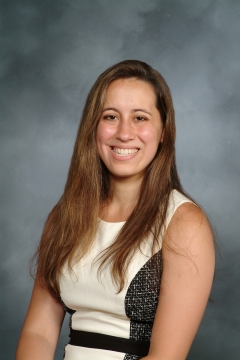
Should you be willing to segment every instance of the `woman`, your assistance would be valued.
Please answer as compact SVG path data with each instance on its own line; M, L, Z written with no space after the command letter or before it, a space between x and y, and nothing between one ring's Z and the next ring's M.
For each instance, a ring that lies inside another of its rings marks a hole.
M71 314L70 327L70 342L65 349L65 360L120 359L178 360L185 359L198 328L208 300L214 273L214 247L210 227L203 212L183 191L176 171L174 146L175 138L174 111L170 91L165 81L159 73L143 62L133 60L121 62L109 68L99 77L89 93L78 132L67 181L63 195L48 217L38 251L38 268L31 301L17 350L17 359L53 359L63 318L66 310Z

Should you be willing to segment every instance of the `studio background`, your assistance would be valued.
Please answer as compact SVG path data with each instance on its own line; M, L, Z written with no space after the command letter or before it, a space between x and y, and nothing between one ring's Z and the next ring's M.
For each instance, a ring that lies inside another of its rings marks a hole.
M1 24L1 70L0 139L1 163L0 167L1 199L1 333L1 360L13 359L18 339L30 298L33 282L29 274L29 260L36 249L46 216L62 194L81 112L87 94L98 75L109 66L124 59L137 59L145 61L162 73L171 89L175 106L177 127L177 163L183 186L205 209L216 231L216 235L222 258L218 257L216 274L211 297L214 301L208 304L205 315L188 357L189 360L236 360L240 358L240 243L239 239L240 169L239 163L240 149L240 40L240 1L234 0L120 0L1 0L0 20ZM55 359L62 359L64 345L68 340L68 321L66 318Z

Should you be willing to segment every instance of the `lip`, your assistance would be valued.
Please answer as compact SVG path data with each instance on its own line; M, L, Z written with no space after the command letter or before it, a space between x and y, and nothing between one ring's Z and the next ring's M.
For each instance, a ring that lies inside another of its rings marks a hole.
M140 150L140 148L136 146L129 146L115 145L109 145L109 146L112 150L113 148L126 149L135 149Z
M123 161L125 160L129 160L135 157L136 157L139 152L140 148L139 147L127 146L109 146L112 156L117 160ZM113 151L114 147L115 148L123 150L129 149L130 150L137 150L136 152L129 154L119 154Z

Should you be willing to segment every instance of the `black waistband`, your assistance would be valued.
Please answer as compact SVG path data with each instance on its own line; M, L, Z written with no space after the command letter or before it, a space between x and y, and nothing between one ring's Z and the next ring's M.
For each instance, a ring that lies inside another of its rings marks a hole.
M97 333L88 332L75 330L70 328L70 339L69 344L72 345L90 348L93 348L107 350L129 354L135 355L143 357L147 355L149 350L150 345L150 341L144 341L131 339L127 339L108 335Z

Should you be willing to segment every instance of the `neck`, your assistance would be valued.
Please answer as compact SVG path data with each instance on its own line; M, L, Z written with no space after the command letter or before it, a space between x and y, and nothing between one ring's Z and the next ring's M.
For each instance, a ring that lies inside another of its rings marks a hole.
M136 205L139 197L139 192L142 181L142 177L136 178L115 178L113 175L111 179L112 186L112 190L113 196L111 200L107 205L103 207L100 216L103 220L111 222L118 222L127 220L129 216L130 216Z

